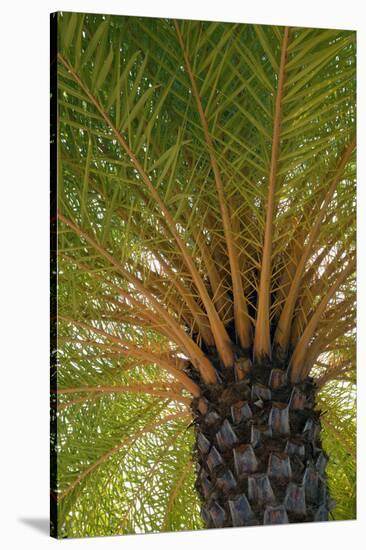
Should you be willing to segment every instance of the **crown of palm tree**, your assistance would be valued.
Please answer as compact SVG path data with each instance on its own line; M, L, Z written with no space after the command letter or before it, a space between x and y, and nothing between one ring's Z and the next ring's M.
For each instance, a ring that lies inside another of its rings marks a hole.
M57 432L52 443L57 453L53 486L57 499L59 537L201 528L198 499L193 486L195 478L190 403L201 398L201 383L216 384L222 369L233 366L243 349L255 363L286 360L293 384L314 373L324 410L325 444L337 460L329 466L331 488L354 493L354 405L352 390L355 379L355 32L346 31L60 13L54 17L58 24L57 73L58 128L57 141L57 202L58 334L52 382L57 404ZM339 499L336 517L352 517L354 500Z

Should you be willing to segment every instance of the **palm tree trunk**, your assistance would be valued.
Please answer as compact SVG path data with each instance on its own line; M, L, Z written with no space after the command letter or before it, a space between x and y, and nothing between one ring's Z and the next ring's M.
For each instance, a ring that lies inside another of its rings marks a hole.
M250 363L249 359L243 357L236 361L236 372L241 372L241 381L233 369L223 369L220 373L220 384L202 386L205 405L195 399L192 405L197 435L195 451L198 469L196 486L202 500L202 517L208 528L319 521L327 521L332 504L329 495L325 470L327 459L320 440L320 412L315 409L315 385L309 376L303 383L294 385L289 382L285 370L273 364L262 364L245 372ZM199 412L206 409L205 415Z

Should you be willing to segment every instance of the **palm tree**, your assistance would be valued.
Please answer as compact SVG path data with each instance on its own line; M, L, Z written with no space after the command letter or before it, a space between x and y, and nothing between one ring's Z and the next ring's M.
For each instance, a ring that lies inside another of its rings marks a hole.
M58 116L52 127L51 153L55 155L52 231L53 254L53 299L51 401L52 450L51 502L53 534L61 537L328 520L338 493L354 491L355 265L355 32L347 31L61 13L51 16L53 33L52 66L58 85L51 98L51 113ZM354 499L342 496L333 517L354 517Z

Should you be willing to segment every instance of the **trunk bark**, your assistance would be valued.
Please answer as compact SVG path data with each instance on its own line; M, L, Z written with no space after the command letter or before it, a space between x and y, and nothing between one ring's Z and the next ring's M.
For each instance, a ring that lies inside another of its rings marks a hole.
M300 384L292 385L283 369L270 364L250 368L250 360L244 357L236 361L235 368L220 370L220 382L215 385L201 385L203 398L192 403L196 434L195 456L197 463L197 477L196 486L202 500L201 514L207 528L321 521L327 521L329 512L333 504L329 496L325 468L328 460L320 441L320 411L315 410L315 385L310 377Z

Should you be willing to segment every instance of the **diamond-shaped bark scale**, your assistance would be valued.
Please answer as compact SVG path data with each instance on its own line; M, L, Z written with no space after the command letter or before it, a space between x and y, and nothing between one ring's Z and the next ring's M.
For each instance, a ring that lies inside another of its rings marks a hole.
M240 477L241 475L255 472L258 466L258 462L253 449L251 445L242 445L239 447L235 448L233 452L234 456L234 462L236 474Z
M297 456L301 458L305 457L305 447L303 443L295 441L288 440L286 444L285 451L289 456Z
M290 433L289 410L285 404L281 403L276 403L274 402L271 409L268 422L270 426L274 433L284 434L285 435Z
M267 504L275 504L275 498L269 478L266 474L257 474L248 478L248 496L249 500L256 503L260 505Z
M234 500L229 500L229 506L230 512L234 526L238 527L247 525L252 518L253 517L253 513L249 503L245 495L243 494Z
M263 426L257 427L253 425L252 424L251 431L251 444L254 448L260 446L265 437L271 437L272 435L272 429L268 426Z
M223 463L222 457L218 451L215 446L213 446L207 457L207 462L208 468L212 471Z
M237 484L235 479L230 469L227 469L221 476L217 478L216 482L219 489L224 490L222 491L227 492L235 488Z
M306 469L303 478L303 485L305 489L306 499L310 502L316 502L318 498L319 478L318 474L312 464L309 464Z
M263 521L264 525L284 524L288 524L288 518L286 510L282 504L278 506L267 506L267 507L264 513L264 517Z
M199 433L197 437L197 444L199 449L202 454L206 454L209 451L210 447L210 443L208 439L201 433Z
M314 516L314 521L318 522L327 521L328 521L329 517L329 515L328 510L325 505L321 505L316 512Z
M322 452L320 452L319 456L318 456L315 464L316 468L320 475L324 475L326 466L328 461L328 460L324 453Z
M320 431L320 426L318 422L311 418L309 418L306 422L303 431L304 435L308 438L306 439L314 441L319 437Z
M241 422L244 418L248 419L252 417L252 413L251 409L249 405L246 401L238 401L238 402L231 406L231 415L234 423L237 424Z
M219 504L215 502L211 507L209 511L211 517L214 524L216 528L223 528L226 517L226 514L224 509Z
M285 454L275 453L271 453L269 458L268 467L268 472L267 472L270 477L281 479L290 479L292 475L291 465L289 457Z
M216 436L217 443L221 451L224 451L233 447L234 444L238 442L238 439L229 422L226 418Z
M289 405L291 409L296 410L303 410L305 407L307 400L306 396L299 388L295 387L294 387L292 391L292 392Z
M289 483L287 487L285 496L284 503L286 510L293 513L297 515L305 515L306 513L305 491L304 487L296 485L295 483Z
M270 374L269 385L272 389L276 389L281 387L286 384L286 371L285 371L281 369L272 369Z
M269 401L271 398L271 389L266 386L262 384L257 383L252 385L252 399L253 401L258 400Z

